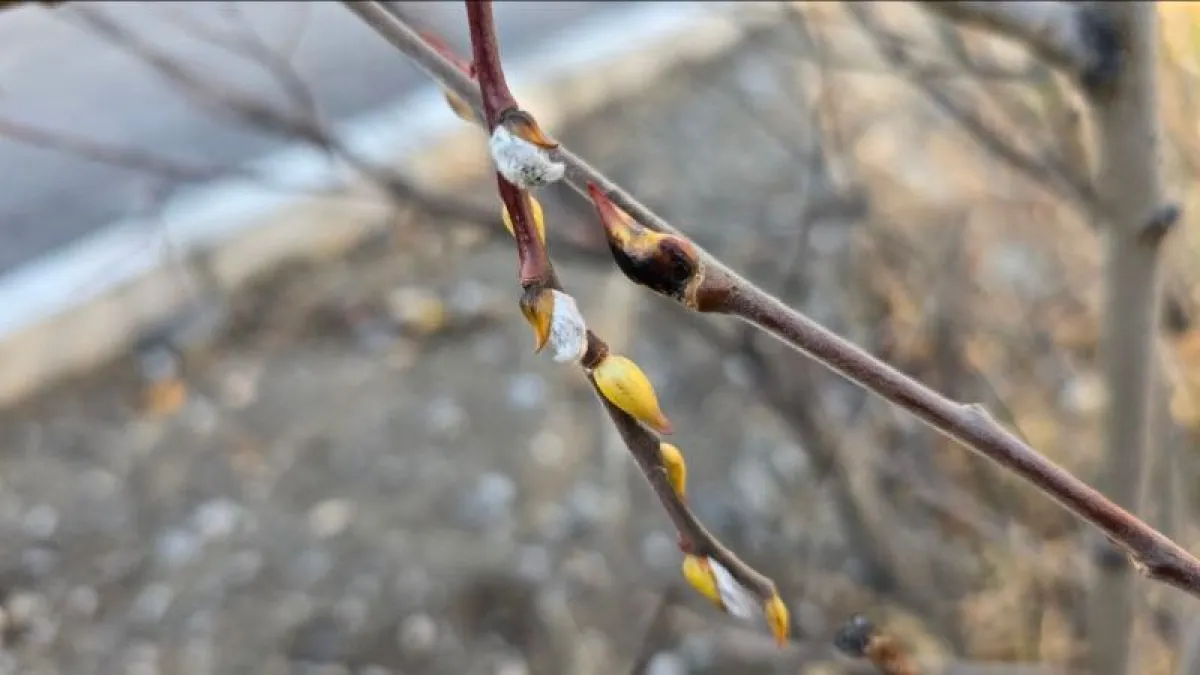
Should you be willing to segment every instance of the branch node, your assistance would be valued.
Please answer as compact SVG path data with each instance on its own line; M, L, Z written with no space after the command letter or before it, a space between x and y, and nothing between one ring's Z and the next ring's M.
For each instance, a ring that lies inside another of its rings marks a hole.
M1182 208L1176 203L1169 203L1156 208L1147 219L1141 229L1140 239L1145 245L1156 246L1175 228L1182 216Z
M1081 7L1079 11L1079 27L1082 39L1090 54L1090 62L1079 74L1080 83L1085 91L1096 93L1114 81L1124 65L1125 57L1120 35L1111 19L1090 7Z

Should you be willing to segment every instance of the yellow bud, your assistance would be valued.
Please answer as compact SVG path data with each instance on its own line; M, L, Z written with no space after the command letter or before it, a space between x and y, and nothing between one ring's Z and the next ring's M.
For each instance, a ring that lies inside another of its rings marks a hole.
M666 443L659 443L660 455L670 483L681 499L686 498L686 465L682 453L676 446Z
M632 360L622 356L610 354L593 370L593 378L600 393L611 403L640 422L660 433L667 434L672 433L672 425L661 410L653 387L646 375Z
M764 603L764 615L767 623L778 644L782 646L786 645L789 633L789 611L777 593Z
M544 150L551 150L557 148L559 144L548 137L531 115L523 111L515 110L509 112L503 122L514 135Z
M686 581L703 596L720 608L724 608L718 588L716 579L707 559L688 554L684 556L682 564L682 574Z
M471 105L458 95L450 90L444 90L443 93L448 105L457 116L464 121L472 123L476 121L476 115Z
M545 346L550 337L554 303L554 295L550 290L542 288L522 296L519 305L522 314L533 329L535 337L535 353L540 352Z
M546 240L543 209L538 200L532 195L528 195L530 210L540 241L544 244ZM506 206L502 206L502 217L505 226L510 235L515 236L514 224L511 216Z
M617 206L600 187L593 183L588 183L589 195L595 205L602 224L610 241L622 250L633 245L641 252L652 250L658 242L667 236L646 228Z

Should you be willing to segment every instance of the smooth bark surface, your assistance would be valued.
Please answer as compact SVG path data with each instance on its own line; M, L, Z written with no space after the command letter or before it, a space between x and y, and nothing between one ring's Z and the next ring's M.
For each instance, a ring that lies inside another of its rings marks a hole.
M1098 137L1099 159L1097 189L1107 221L1098 223L1106 248L1102 357L1108 397L1108 413L1105 417L1104 473L1100 484L1113 501L1134 512L1142 506L1145 471L1151 460L1157 434L1153 427L1159 390L1155 384L1160 278L1159 249L1165 230L1151 226L1163 204L1156 67L1157 11L1154 4L1121 2L1095 6L1118 28L1123 41L1124 67L1110 86L1091 92L1090 98ZM1135 616L1135 571L1118 556L1101 556L1091 600L1089 639L1092 658L1090 672L1100 675L1119 675L1136 670L1130 654Z

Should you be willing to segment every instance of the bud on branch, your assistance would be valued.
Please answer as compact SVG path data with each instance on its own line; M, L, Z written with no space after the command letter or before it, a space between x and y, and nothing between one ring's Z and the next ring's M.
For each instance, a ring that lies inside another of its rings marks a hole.
M696 308L696 292L704 277L703 265L696 247L688 240L674 234L659 233L644 227L615 205L603 191L593 183L588 183L588 191L604 228L611 252L618 267L631 281L692 308Z

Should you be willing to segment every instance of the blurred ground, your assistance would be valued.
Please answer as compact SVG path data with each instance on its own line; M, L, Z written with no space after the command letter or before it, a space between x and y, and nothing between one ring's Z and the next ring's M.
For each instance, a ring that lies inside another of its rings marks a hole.
M1087 573L1077 527L1041 498L852 388L719 321L691 322L674 308L612 279L606 259L576 255L559 263L565 282L600 333L643 365L655 383L689 461L692 503L709 528L779 583L794 615L794 645L779 651L760 630L735 624L677 586L679 556L666 519L605 425L577 373L530 353L531 337L515 310L514 258L507 240L402 209L381 236L350 255L292 267L233 299L230 326L220 341L185 362L190 398L171 415L171 389L143 402L132 358L0 414L0 523L5 672L74 673L496 673L625 673L761 673L830 672L832 630L854 611L881 617L926 657L1068 664L1078 657L1079 592ZM819 65L797 53L798 32L785 25L718 62L674 72L649 94L617 102L562 131L561 139L705 245L828 325L941 389L988 405L1055 458L1088 477L1094 469L1096 248L1085 226L1068 208L988 160L887 73L839 74L837 92L822 91ZM551 190L544 199L551 229L595 231L587 208ZM875 550L849 525L840 492L875 524ZM472 201L494 204L487 179L461 189ZM1167 638L1150 631L1147 652L1158 659ZM755 364L770 356L775 378ZM837 456L841 473L818 458Z

